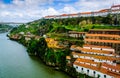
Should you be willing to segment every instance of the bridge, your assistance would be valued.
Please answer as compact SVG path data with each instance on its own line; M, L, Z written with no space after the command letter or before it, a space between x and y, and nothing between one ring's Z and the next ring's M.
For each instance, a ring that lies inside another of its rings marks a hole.
M24 24L26 23L18 22L0 22L0 24Z
M18 26L22 24L24 24L26 23L16 22L0 22L0 24L4 24L13 26L15 26L13 27Z

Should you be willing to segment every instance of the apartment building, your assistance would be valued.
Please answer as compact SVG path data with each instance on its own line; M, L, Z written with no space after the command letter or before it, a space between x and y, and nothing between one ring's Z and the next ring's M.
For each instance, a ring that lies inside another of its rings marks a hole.
M85 43L85 44L90 45L103 46L107 46L115 49L115 52L118 54L120 54L120 30L116 30L102 29L92 29L86 34Z
M120 12L120 5L112 5L110 8L106 9L102 9L97 11L89 12L83 12L71 14L66 14L58 15L46 16L42 18L46 19L58 19L67 18L80 17L85 17L98 16L105 16L109 14L119 14Z
M73 51L71 55L72 55L72 58L76 58L76 59L73 64L73 66L76 70L77 72L89 75L90 76L97 78L119 78L120 76L120 66L119 62L120 60L120 56L116 54L114 49L110 47L99 46L87 45L83 45L83 47L78 46L76 45L72 45L70 48L71 51ZM69 60L68 57L67 60ZM70 63L69 61L68 63Z

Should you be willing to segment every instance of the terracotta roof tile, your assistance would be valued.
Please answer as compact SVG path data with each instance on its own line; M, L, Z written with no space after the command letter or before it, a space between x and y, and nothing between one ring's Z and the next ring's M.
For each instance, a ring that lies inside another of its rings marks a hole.
M120 41L118 40L106 40L94 39L85 39L85 41L94 42L98 42L111 43L118 43L116 44L120 43Z
M91 36L104 37L109 37L120 38L120 35L116 35L104 34L86 34L86 36Z
M120 58L115 57L111 56L107 56L106 58L106 56L102 56L89 54L85 54L73 52L72 51L72 55L84 56L88 57L92 57L96 59L106 60L113 61L118 60L119 62Z
M109 9L101 9L103 10L99 10L99 12L108 12Z
M72 58L69 56L65 56L67 57L65 58L70 60Z
M82 12L79 14L91 14L93 12Z
M80 59L78 58L78 59L76 59L76 61L73 63L74 65L81 66L86 68L88 68L93 70L95 70L103 73L115 77L115 78L120 78L120 73L112 72L111 70L109 70L109 68L113 70L115 69L116 70L120 71L120 69L119 69L120 67L114 66L113 65L110 65L105 63L98 63L98 62L95 62L90 60L86 60L86 59ZM106 67L106 68L103 68L103 66ZM90 64L87 64L87 63L90 63ZM82 64L81 62L83 62ZM93 64L95 64L95 66ZM106 69L107 68L107 69Z
M77 13L75 14L69 14L70 16L74 16L79 15Z
M100 46L94 45L84 44L83 47L90 47L94 48L92 47L99 48L103 48L114 49L112 47L106 46Z

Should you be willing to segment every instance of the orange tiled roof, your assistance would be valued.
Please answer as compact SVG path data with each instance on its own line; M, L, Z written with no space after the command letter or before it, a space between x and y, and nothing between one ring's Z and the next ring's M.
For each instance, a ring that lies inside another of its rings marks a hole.
M72 55L85 56L92 57L97 59L108 60L112 61L117 60L118 60L119 62L120 58L113 57L111 56L106 56L108 57L104 56L94 55L88 54L84 54L80 53L72 52Z
M71 59L71 57L70 56L66 56L66 59Z
M77 49L82 51L83 52L89 52L98 53L109 54L113 53L111 51L107 51L99 50L89 49L78 47L77 48Z
M99 59L112 61L118 60L119 62L120 58L117 58L109 56L105 57L107 56L96 56L98 55L94 56L94 58Z
M89 49L84 48L74 45L73 46L72 44L71 49L79 50L83 52L90 52L97 53L110 54L113 52L109 51L99 50Z
M119 67L120 69L120 67L115 66L103 63L100 63L89 60L83 59L78 59L80 58L76 59L76 61L72 64L79 66L80 66L94 70L99 71L105 74L107 74L111 76L114 76L116 78L120 78L120 74L119 74L115 72L113 72L108 69L102 68L102 66L107 66L105 67L114 69L119 68L116 70L120 70ZM91 65L93 64L96 64L96 66ZM90 63L89 65L85 63ZM80 63L80 62L84 62L84 63ZM113 73L114 73L114 74L113 75ZM115 75L115 73L116 73L116 74Z
M120 35L115 35L103 34L86 34L86 36L91 36L104 37L111 37L120 38Z
M102 63L102 67L103 66L110 68L117 70L120 70L120 66L118 64L116 65L111 65L106 63Z
M76 13L74 14L68 14L71 16L75 16L79 14Z
M118 40L106 40L94 39L85 39L85 41L94 42L98 42L111 43L118 43L116 44L120 43L120 41Z
M75 65L82 66L86 68L89 68L95 70L99 70L99 65L100 63L92 61L92 60L85 59L77 58L75 62L73 64ZM95 66L91 65L93 64L97 65ZM85 63L89 63L89 65L87 64ZM79 63L82 62L84 63Z
M109 9L101 9L103 10L99 10L99 12L108 12Z
M91 14L91 12L81 12L83 13L79 13L82 14Z
M59 15L62 16L68 16L68 14L61 14L63 15Z
M83 47L92 47L101 48L105 48L114 49L112 47L104 46L100 46L87 44L84 44Z
M75 45L73 45L69 48L76 48L78 46Z
M80 63L78 62L81 62L93 64L100 64L97 62L92 61L94 60L86 59L78 58L77 57L76 62Z
M47 43L48 47L55 48L65 48L65 46L59 45L59 41L56 40L52 38L45 38L45 39Z
M91 29L88 31L120 31L120 30L114 29L115 30L109 29Z

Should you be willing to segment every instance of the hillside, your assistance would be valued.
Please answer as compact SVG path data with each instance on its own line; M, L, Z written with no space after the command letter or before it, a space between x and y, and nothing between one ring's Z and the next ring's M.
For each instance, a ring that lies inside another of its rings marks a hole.
M83 37L77 38L70 37L68 34L69 34L69 31L87 32L90 30L88 29L120 29L120 26L115 23L114 22L110 16L106 16L108 17L87 17L75 18L57 19L41 19L18 26L20 27L13 28L12 32L11 30L9 37L11 37L9 38L15 40L21 43L27 47L27 51L29 55L35 55L39 57L39 58L43 60L43 62L47 65L52 66L60 70L64 71L68 73L74 77L76 77L75 78L79 76L80 77L93 78L83 74L78 74L72 66L67 66L66 56L70 55L71 51L70 50L70 46L73 45L83 46L84 42ZM72 59L72 61L73 63L75 59Z
M30 32L37 35L42 35L46 33L64 33L70 31L86 31L86 32L90 29L120 29L119 22L120 24L120 19L116 24L116 20L114 20L114 16L109 15L105 17L98 16L96 17L83 17L73 18L57 19L41 19L30 22L25 25L21 25L17 28L14 28L14 31L10 32L13 33L18 33L22 31L26 33L26 32Z
M0 24L0 33L6 32L13 28L13 27L8 25L2 24Z

